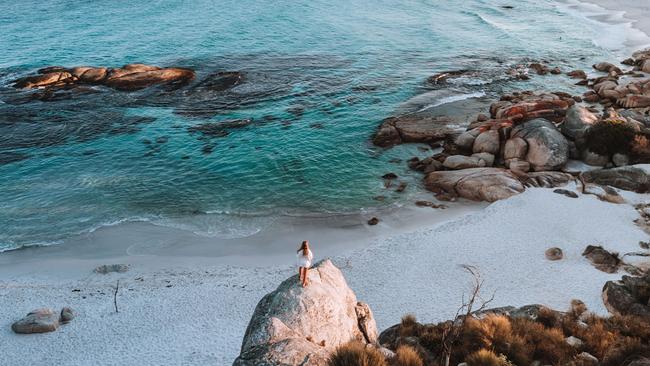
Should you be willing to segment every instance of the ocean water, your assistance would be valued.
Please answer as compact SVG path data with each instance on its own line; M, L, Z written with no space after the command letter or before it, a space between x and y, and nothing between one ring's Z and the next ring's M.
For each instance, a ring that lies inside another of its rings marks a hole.
M616 39L602 43L603 27L553 2L541 0L505 1L341 0L277 1L240 0L71 2L67 0L0 2L0 250L63 242L72 235L131 220L144 220L185 229L207 236L240 237L256 233L268 218L279 215L332 215L406 204L422 189L416 173L408 173L404 161L414 155L427 156L413 145L387 150L376 148L368 141L381 120L391 115L422 109L454 108L454 103L470 98L488 100L505 91L543 87L552 77L534 77L528 82L509 80L506 70L533 60L546 60L567 70L616 55ZM241 71L245 82L223 93L197 89L192 85L175 91L155 88L129 93L99 88L46 102L29 99L30 93L13 89L10 81L48 65L102 65L114 67L133 62L193 68L198 82L220 71ZM228 129L228 136L208 137L192 131L191 126L250 118L250 126ZM439 89L425 86L425 79L436 72L468 68L477 72ZM408 176L409 188L402 194L385 189L380 176L389 171ZM570 81L554 76L556 88L572 89ZM387 196L382 203L372 197Z

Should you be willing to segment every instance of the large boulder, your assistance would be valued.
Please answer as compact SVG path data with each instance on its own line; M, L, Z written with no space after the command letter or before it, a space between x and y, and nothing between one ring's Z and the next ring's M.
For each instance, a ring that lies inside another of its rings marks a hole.
M525 160L531 164L532 169L536 171L557 170L565 165L568 160L569 154L569 143L552 122L544 119L535 119L514 127L511 136L514 138L520 137L527 142L528 148Z
M374 318L368 305L357 301L355 294L348 286L340 270L328 259L315 265L308 273L309 285L303 289L297 275L286 280L274 291L264 296L257 306L246 331L242 344L241 353L233 365L239 366L248 365L252 366L291 365L326 365L329 354L338 346L352 340L356 340L366 343L377 343L377 330Z
M495 155L499 154L500 143L500 139L498 130L490 130L483 132L477 136L473 144L473 153L489 153Z
M576 141L577 144L581 146L583 137L586 130L598 121L598 116L597 116L582 106L576 104L567 110L567 113L564 121L561 127L561 132L570 139Z
M408 116L391 117L384 120L373 138L373 143L378 146L384 147L388 147L403 143L429 143L443 140L449 136L454 136L461 132L450 119L443 117L426 117L414 115L406 115Z
M445 193L453 196L457 196L472 200L492 202L510 197L524 191L525 187L513 173L507 170L499 168L474 168L454 171L438 171L430 173L425 177L425 187L429 190L438 193Z
M640 166L630 165L632 166L627 166L609 169L601 169L588 171L581 173L581 179L588 183L594 183L600 185L610 186L621 189L626 190L644 193L650 189L650 178L646 166Z

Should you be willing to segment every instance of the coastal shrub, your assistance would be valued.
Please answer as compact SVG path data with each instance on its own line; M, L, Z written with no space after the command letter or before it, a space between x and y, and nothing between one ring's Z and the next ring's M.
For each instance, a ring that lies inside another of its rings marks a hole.
M588 310L585 304L581 300L573 299L570 304L571 304L568 314L571 318L575 320L577 319L584 313Z
M551 309L547 307L541 307L538 312L537 321L543 325L548 328L554 328L559 324L559 320L556 312Z
M391 366L423 366L423 361L419 354L413 347L406 345L401 345L397 348L396 355L391 362Z
M357 341L352 341L338 347L329 358L328 362L328 366L388 366L383 355L380 351L373 347L366 347L366 345Z
M635 129L622 120L606 120L598 122L589 128L585 134L585 145L587 149L595 153L602 155L610 156L616 153L629 154L636 134Z
M605 322L609 328L614 329L623 336L630 337L635 337L648 340L650 343L650 318L631 315L617 315L606 319Z
M419 335L420 325L417 321L416 317L412 314L407 314L402 317L400 326L399 333L401 337L417 336Z
M437 325L424 325L419 335L419 339L420 343L424 348L428 350L434 355L438 355L442 354L442 339L443 333L445 328L449 326L451 323L449 320L448 322L444 322Z
M650 358L650 347L642 342L639 338L624 337L617 340L607 352L602 359L602 366L614 366L625 365L634 360L645 358Z
M529 365L536 360L544 364L580 366L589 364L587 360L579 358L578 354L584 351L598 358L605 365L626 365L631 360L642 358L650 358L650 318L634 316L621 316L601 317L587 312L587 308L584 303L578 300L573 300L567 313L560 313L549 309L541 308L536 318L514 318L504 315L488 314L479 319L474 317L467 318L459 337L453 345L450 364L454 365L463 362L485 365L492 365L496 358L514 365ZM403 324L408 331L409 336L417 337L420 345L414 352L420 352L419 357L426 357L427 364L440 365L443 359L442 339L444 332L453 322L448 321L437 324L418 324L414 318L405 317ZM577 349L567 344L565 338L570 336L578 338L584 343Z
M506 357L502 356L498 356L492 351L485 349L481 349L473 353L468 356L464 361L470 366L512 366L511 362L508 362Z
M557 328L547 328L540 323L524 318L516 318L512 320L513 332L522 338L527 347L527 354L533 360L538 360L546 364L557 364L570 361L575 354L575 350L564 341L565 337L561 329Z
M572 335L582 340L583 342L583 350L600 359L604 357L607 351L611 348L617 337L617 335L606 327L605 323L601 318L592 317L587 321L588 327L586 328L579 328Z

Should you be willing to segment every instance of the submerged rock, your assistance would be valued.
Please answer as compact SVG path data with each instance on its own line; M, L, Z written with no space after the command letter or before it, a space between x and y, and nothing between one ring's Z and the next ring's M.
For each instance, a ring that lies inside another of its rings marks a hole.
M41 69L38 74L21 78L14 81L14 87L23 89L67 87L86 84L107 86L118 90L131 91L146 88L151 86L164 84L171 85L182 85L194 79L195 75L194 71L189 69L172 67L168 68L141 64L127 64L120 68L92 67L85 66L68 69L59 66Z
M460 133L451 120L443 117L399 116L401 117L392 117L384 120L373 138L373 143L378 146L384 147L388 147L403 143L429 143L443 140L447 137Z
M348 286L340 270L328 259L315 265L308 273L309 286L303 288L300 284L297 274L286 280L274 291L266 295L258 304L245 333L240 354L234 362L233 366L282 365L326 365L329 354L338 346L352 340L356 340L366 343L375 343L377 339L377 330L374 318L368 305L357 301L355 294Z

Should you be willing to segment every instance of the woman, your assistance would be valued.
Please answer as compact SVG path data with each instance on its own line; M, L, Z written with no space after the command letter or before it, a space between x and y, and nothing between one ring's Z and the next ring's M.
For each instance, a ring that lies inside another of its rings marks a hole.
M297 252L297 264L299 271L300 280L304 288L308 285L307 273L312 264L313 255L309 247L309 241L303 241L300 247Z

